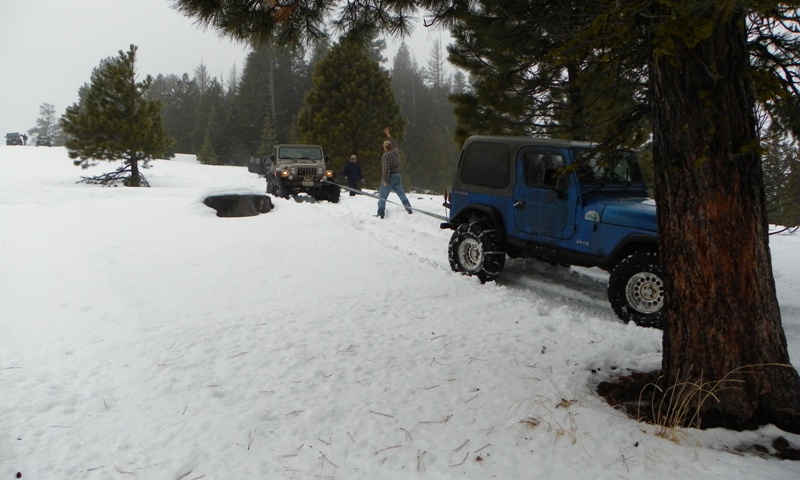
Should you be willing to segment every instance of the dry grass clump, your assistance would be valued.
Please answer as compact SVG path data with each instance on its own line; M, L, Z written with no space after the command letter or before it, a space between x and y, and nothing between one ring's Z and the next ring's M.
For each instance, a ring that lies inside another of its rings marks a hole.
M757 373L765 367L790 367L789 365L775 364L762 364L739 367L730 371L720 379L714 380L704 380L702 371L697 379L689 372L683 377L686 379L664 388L663 376L658 376L656 380L646 384L639 394L637 414L637 420L651 423L659 427L657 434L664 437L672 437L677 428L702 428L702 413L708 402L721 402L719 394L726 390L741 388L744 383L739 377L744 374L750 374ZM649 405L649 411L645 412L642 407Z

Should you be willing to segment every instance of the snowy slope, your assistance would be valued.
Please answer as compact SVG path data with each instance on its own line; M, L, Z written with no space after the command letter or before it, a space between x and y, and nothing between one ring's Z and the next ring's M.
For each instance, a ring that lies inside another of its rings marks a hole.
M800 478L800 463L736 452L757 443L767 446L779 434L798 446L800 438L768 426L757 432L680 430L669 440L606 405L594 392L597 383L616 373L659 368L661 332L620 323L604 300L605 274L594 269L561 269L530 261L510 261L498 283L486 284L451 273L446 255L449 231L439 230L438 220L390 205L386 220L376 219L374 199L343 195L339 205L276 199L273 212L249 218L219 218L200 201L211 192L263 192L264 182L243 168L202 166L188 156L158 162L146 173L152 189L104 188L74 183L86 172L74 167L62 148L0 147L0 478L63 479L235 479L576 478ZM772 237L775 276L792 360L800 356L800 234ZM413 205L442 214L441 198L411 194ZM107 164L94 168L95 173L115 167Z

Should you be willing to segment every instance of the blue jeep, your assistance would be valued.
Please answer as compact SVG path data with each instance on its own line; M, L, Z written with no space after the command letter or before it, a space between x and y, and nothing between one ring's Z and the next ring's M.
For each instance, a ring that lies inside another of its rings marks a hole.
M663 275L659 260L655 201L650 198L634 152L621 150L608 154L592 143L541 138L496 136L472 136L465 142L458 163L451 192L446 203L450 210L447 222L441 226L454 230L448 249L449 262L454 271L479 278L482 283L496 279L503 269L506 256L539 258L553 263L601 268L609 272L608 295L611 306L620 318L643 326L660 327L662 322L663 292Z

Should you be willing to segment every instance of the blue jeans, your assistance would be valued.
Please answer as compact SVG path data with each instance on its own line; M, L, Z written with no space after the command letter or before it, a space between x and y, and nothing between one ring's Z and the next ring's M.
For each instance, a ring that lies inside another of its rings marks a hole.
M381 183L379 194L378 209L378 216L385 216L385 210L386 200L390 192L394 191L400 199L401 203L405 206L407 211L410 211L411 206L409 201L403 190L401 180L401 175L398 173L391 173L388 178L388 186Z

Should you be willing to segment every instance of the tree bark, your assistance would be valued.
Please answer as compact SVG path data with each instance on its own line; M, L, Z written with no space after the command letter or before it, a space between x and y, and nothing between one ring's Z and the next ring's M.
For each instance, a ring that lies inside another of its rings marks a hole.
M668 53L656 54L651 63L650 79L653 90L655 188L666 288L663 373L667 388L688 381L716 389L713 396L701 393L691 401L701 403L700 420L702 428L717 426L742 430L772 422L784 430L800 433L800 376L790 364L774 283L768 239L768 225L754 109L755 101L746 74L748 61L745 26L745 11L722 13L715 7L703 11L712 26L710 37L695 43L685 39L693 36L692 24L654 37L655 47L667 45Z
M139 170L138 160L134 154L129 159L131 167L130 186L133 187L141 187L141 178Z

